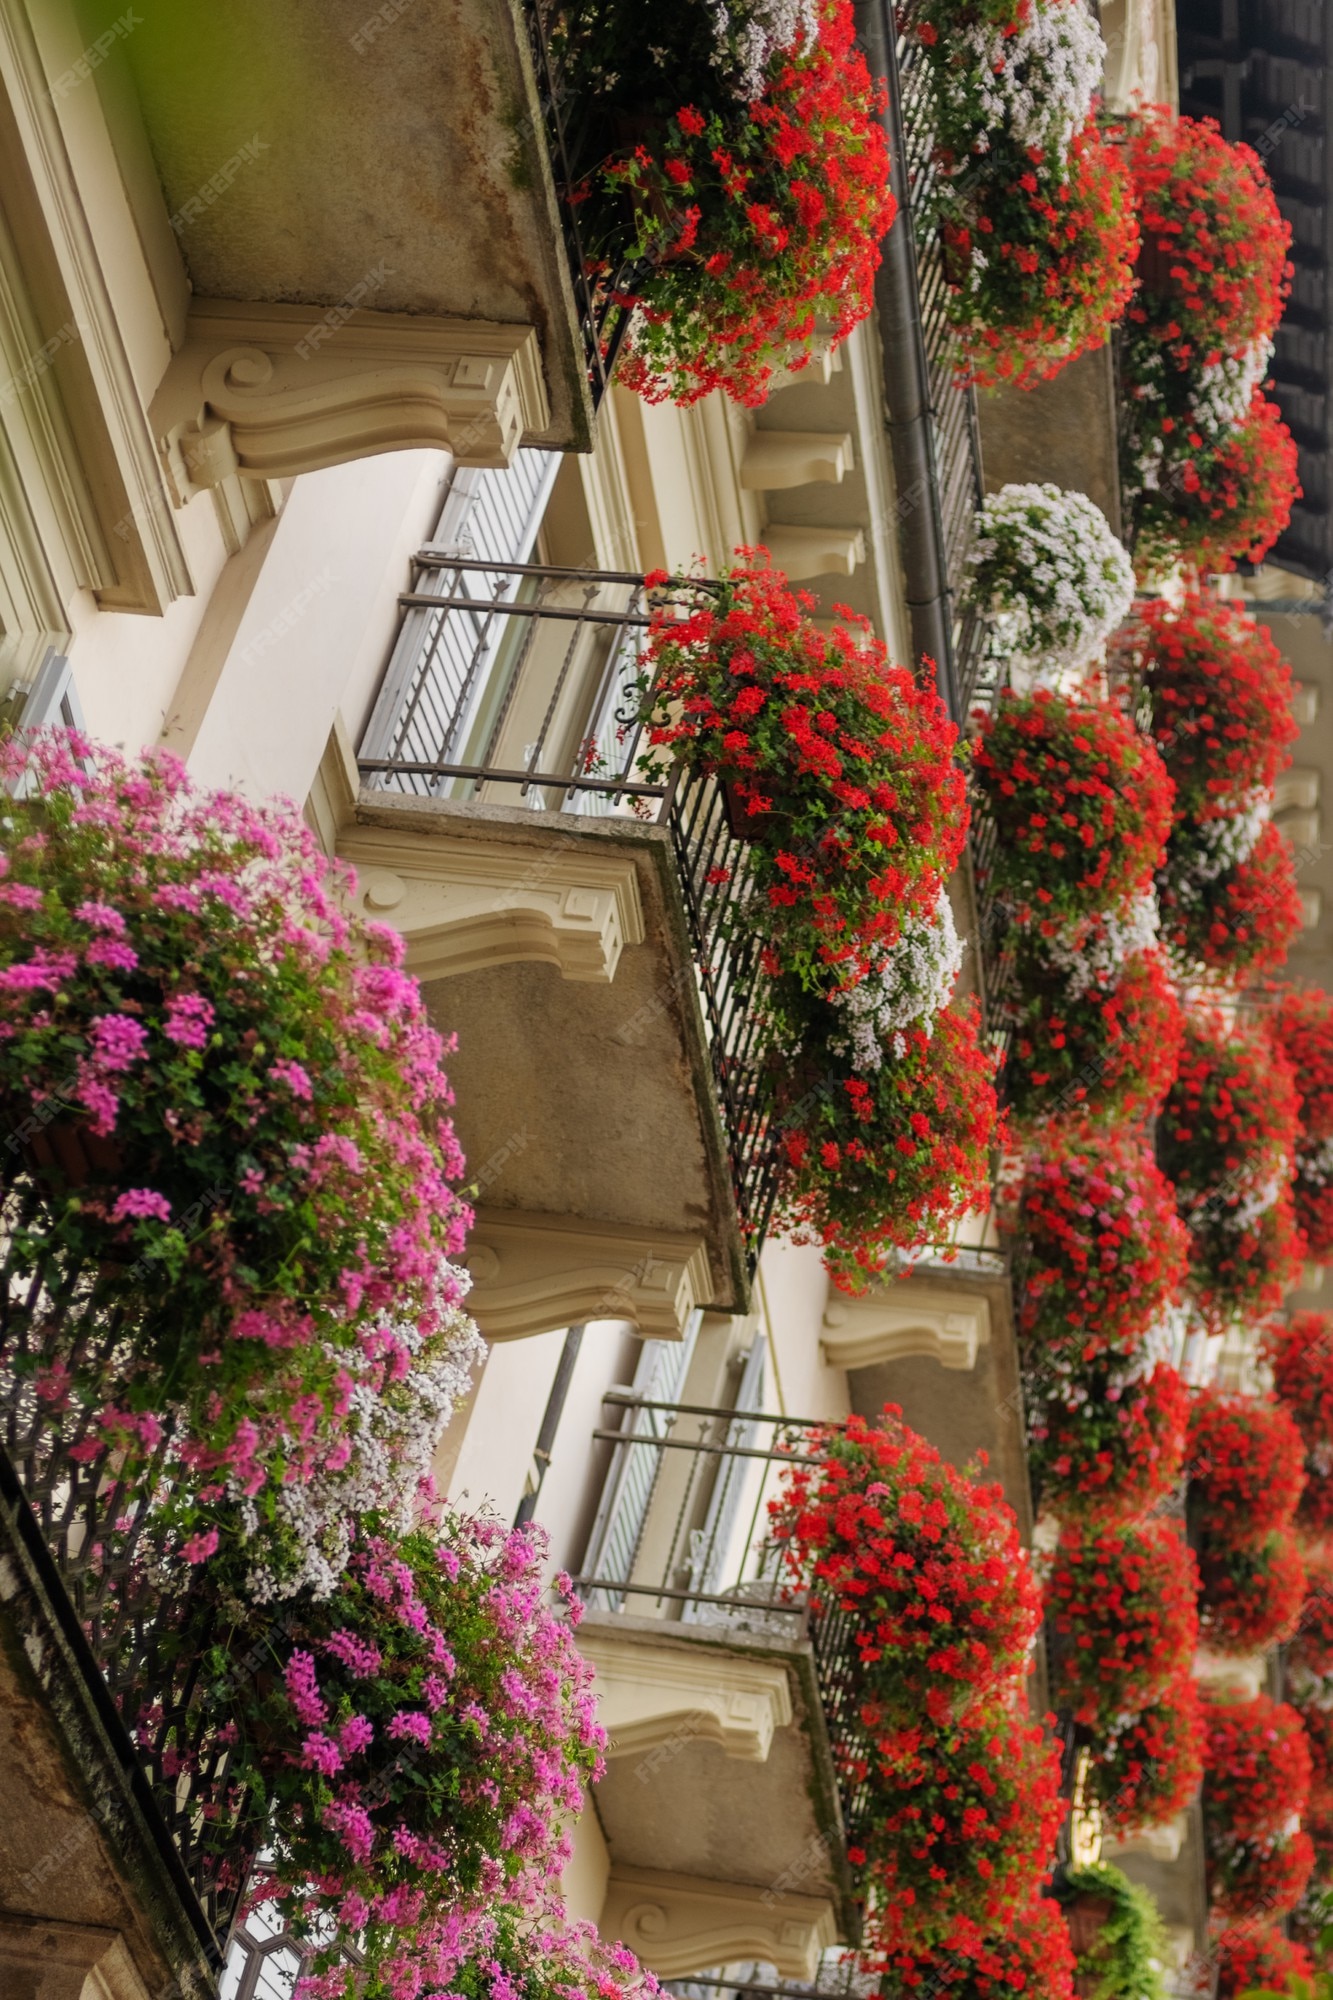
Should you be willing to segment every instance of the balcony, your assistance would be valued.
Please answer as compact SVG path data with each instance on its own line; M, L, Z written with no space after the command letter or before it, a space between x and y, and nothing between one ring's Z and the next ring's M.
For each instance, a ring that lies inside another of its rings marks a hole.
M430 548L419 553L389 668L359 752L360 793L337 850L357 868L364 910L401 930L436 1021L460 1043L453 1064L460 1133L481 1193L471 1255L477 1316L489 1338L506 1338L593 1318L628 1317L643 1334L678 1339L695 1307L742 1311L774 1201L774 1151L763 1108L764 984L754 943L732 933L731 917L748 892L748 849L731 829L718 785L678 772L660 783L642 775L637 680L649 613L640 576L491 561Z
M207 1842L210 1803L226 1785L227 1752L188 1721L190 1702L212 1636L189 1601L163 1601L135 1556L142 1511L135 1495L88 1471L70 1453L80 1439L72 1430L59 1442L37 1418L35 1400L7 1368L0 1390L0 1707L4 1715L6 1824L0 1835L0 1990L21 2000L59 1990L141 2000L170 1991L185 2000L212 2000L249 1856L218 1854ZM22 1349L22 1312L5 1280L5 1350Z
M102 37L123 75L122 140L140 191L155 168L161 191L148 225L158 257L184 263L173 359L153 405L154 428L165 441L178 501L234 475L269 481L378 451L414 446L446 447L460 464L506 465L521 442L587 451L625 316L593 278L578 232L564 110L570 95L553 54L550 0L466 0L447 12L406 4L241 0L218 13L178 0Z
M614 1449L579 1588L588 1609L579 1632L580 1649L596 1667L600 1712L611 1741L595 1804L610 1856L601 1929L622 1938L663 1979L753 1961L773 1967L782 1979L813 1981L827 1948L857 1936L858 1914L845 1852L858 1801L841 1781L849 1735L850 1633L841 1614L818 1615L777 1575L775 1548L764 1540L765 1505L782 1464L807 1462L812 1424L750 1409L762 1370L763 1341L755 1337L734 1408L715 1408L611 1389L595 1440Z

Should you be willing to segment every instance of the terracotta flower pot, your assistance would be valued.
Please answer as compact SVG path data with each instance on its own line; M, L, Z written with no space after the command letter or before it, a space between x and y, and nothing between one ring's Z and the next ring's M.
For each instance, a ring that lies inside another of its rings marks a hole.
M27 1136L22 1147L25 1159L39 1176L45 1179L58 1179L67 1187L79 1188L93 1181L114 1182L120 1178L122 1153L114 1138L98 1135L86 1125L67 1118L61 1118Z
M1080 1961L1092 1952L1102 1929L1112 1914L1113 1906L1109 1898L1085 1892L1063 1906L1072 1949ZM1075 1980L1075 1991L1081 1995L1094 1993L1099 1982L1094 1975L1080 1973Z

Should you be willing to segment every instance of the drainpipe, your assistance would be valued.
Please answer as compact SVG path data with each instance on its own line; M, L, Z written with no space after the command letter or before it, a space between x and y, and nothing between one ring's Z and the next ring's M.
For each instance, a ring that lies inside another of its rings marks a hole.
M531 1491L523 1495L515 1519L515 1526L521 1528L533 1519L543 1483L551 1461L551 1454L568 1395L585 1330L585 1324L578 1324L568 1329L533 1453L537 1476Z
M916 249L913 233L893 15L889 0L857 0L857 35L873 75L886 84L888 103L880 118L891 158L891 183L899 204L898 216L881 246L882 258L874 288L879 323L886 429L890 443L898 501L898 540L915 659L930 658L936 663L938 687L956 724L962 725L954 662L952 616L936 459L930 379L921 321Z

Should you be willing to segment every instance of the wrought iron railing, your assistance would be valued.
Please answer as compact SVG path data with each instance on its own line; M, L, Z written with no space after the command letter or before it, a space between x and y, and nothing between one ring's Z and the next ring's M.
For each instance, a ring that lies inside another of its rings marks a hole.
M598 407L608 388L631 315L623 302L625 273L605 273L594 268L580 229L576 196L581 164L575 159L568 118L576 97L558 50L561 7L558 0L522 0L540 111L554 177L562 239L583 345L585 366L594 408Z
M57 1352L90 1363L100 1352L111 1364L129 1329L103 1273L50 1256L19 1259L12 1248L0 1264L0 1491L7 1537L83 1680L85 1700L128 1779L136 1813L159 1851L158 1872L171 1884L206 1955L217 1959L245 1883L249 1859L240 1842L218 1843L214 1821L240 1807L216 1686L203 1702L201 1677L212 1646L222 1639L215 1608L187 1590L163 1591L146 1546L150 1499L169 1472L170 1426L166 1425L156 1446L137 1455L131 1474L119 1472L98 1431L100 1409L75 1405L60 1418L49 1393L39 1395L40 1372ZM0 1226L8 1242L31 1234L40 1210L33 1167L27 1161L5 1168ZM52 1326L62 1329L58 1348L50 1343Z
M927 367L935 475L944 564L952 611L954 713L964 717L975 704L992 700L1002 663L989 645L986 622L965 603L965 587L976 512L984 493L980 435L975 392L960 372L958 347L948 312L948 287L941 241L933 216L932 193L940 170L929 76L913 26L923 0L903 0L894 11L898 34L891 58L897 74L888 81L898 100L908 185L899 191L913 231L920 323Z
M714 1086L728 1147L738 1217L752 1268L770 1222L776 1193L776 1141L764 1108L763 1071L770 1047L759 941L740 919L751 885L750 846L732 825L725 790L717 781L677 768L664 776L645 772L641 704L642 651L650 621L643 580L636 574L493 562L428 548L416 556L411 589L400 597L400 631L358 762L363 781L374 790L467 803L506 803L551 812L656 823L668 830L685 916Z

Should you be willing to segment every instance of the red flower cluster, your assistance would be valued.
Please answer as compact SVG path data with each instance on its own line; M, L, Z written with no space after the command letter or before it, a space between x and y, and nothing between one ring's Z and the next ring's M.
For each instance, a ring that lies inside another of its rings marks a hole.
M957 733L938 694L889 661L867 623L850 615L827 634L812 622L813 600L768 565L765 551L739 551L761 559L727 572L716 587L660 576L646 656L652 686L645 700L649 743L729 782L752 837L753 923L767 944L766 969L791 972L811 987L855 979L898 939L904 914L933 918L940 889L961 858L968 822L964 780L954 760Z
M1236 355L1275 332L1289 289L1291 230L1281 216L1265 167L1249 146L1227 142L1213 120L1198 121L1159 106L1127 124L1125 139L1142 241L1137 272L1140 287L1129 313L1130 321L1148 328L1183 360L1210 360L1223 353Z
M1040 1727L1026 1724L1012 1711L993 1705L964 1726L937 1735L908 1730L883 1740L876 1769L876 1809L861 1851L875 1884L865 1943L877 1955L937 1944L974 1950L984 1937L1005 1929L1030 1902L1052 1862L1055 1839L1064 1816L1058 1748Z
M1297 1627L1288 1645L1288 1664L1294 1673L1321 1681L1333 1674L1333 1560L1323 1550L1307 1553L1307 1594L1301 1610Z
M1073 993L1068 982L1044 976L1036 951L1030 968L1021 952L1018 981L1021 997L1015 1004L1015 1035L1005 1072L1010 1107L1016 1120L1034 1123L1074 1115L1089 1121L1125 1123L1157 1112L1174 1078L1183 1029L1181 1004L1161 953L1153 949L1126 961L1114 983Z
M1270 1325L1265 1334L1263 1352L1273 1371L1275 1393L1292 1414L1305 1442L1307 1482L1298 1511L1298 1524L1308 1532L1321 1538L1333 1530L1333 1454L1329 1448L1333 1443L1333 1315L1307 1311L1294 1314L1288 1323Z
M1262 562L1289 523L1293 505L1301 496L1297 447L1276 406L1256 391L1243 422L1217 431L1180 427L1166 439L1161 474L1153 489L1137 494L1135 564L1139 576L1151 579L1181 561L1200 569L1228 573L1239 561Z
M1178 1292L1185 1276L1188 1238L1177 1214L1171 1186L1138 1139L1114 1132L1055 1139L1027 1158L1012 1225L1024 1239L1018 1265L1023 1287L1019 1311L1020 1331L1027 1340L1038 1342L1068 1330L1081 1337L1084 1358L1109 1350L1130 1356Z
M1178 1206L1190 1232L1190 1283L1202 1314L1216 1327L1240 1311L1265 1312L1277 1306L1301 1262L1302 1246L1296 1236L1288 1187L1296 1129L1296 1092L1289 1065L1261 1030L1232 1025L1217 1011L1203 1010L1188 1018L1176 1080L1164 1106L1158 1130L1158 1157L1176 1189Z
M1082 1363L1077 1339L1060 1346L1074 1349L1073 1360L1058 1374L1056 1388L1043 1397L1040 1386L1047 1371L1038 1366L1029 1408L1029 1467L1041 1506L1062 1521L1114 1522L1136 1519L1173 1490L1184 1461L1190 1402L1187 1388L1177 1371L1163 1364L1122 1387L1105 1367Z
M976 1485L943 1460L938 1450L905 1426L892 1407L876 1427L857 1416L809 1435L803 1452L820 1463L783 1468L782 1494L770 1504L771 1531L793 1575L810 1584L817 1607L854 1617L860 1703L873 1711L877 1730L908 1728L923 1711L934 1726L956 1725L978 1701L993 1701L998 1684L1021 1682L1041 1616L1041 1600L1000 1485Z
M1149 1520L1140 1524L1096 1529L1065 1528L1056 1552L1046 1592L1049 1629L1053 1636L1052 1682L1060 1706L1071 1710L1077 1722L1099 1729L1126 1713L1137 1713L1162 1697L1179 1674L1188 1670L1198 1639L1196 1565L1175 1523Z
M1228 1919L1269 1917L1290 1911L1299 1902L1314 1869L1315 1851L1309 1835L1302 1830L1289 1835L1277 1835L1251 1840L1227 1840L1208 1847L1207 1878L1210 1902L1215 1915Z
M1333 999L1316 989L1291 989L1284 995L1270 1020L1270 1032L1296 1072L1300 1123L1292 1188L1297 1221L1312 1257L1323 1262L1333 1256L1333 1173L1330 1169L1329 1141L1333 1139Z
M1269 1033L1290 1064L1295 1075L1301 1141L1333 1138L1333 997L1315 987L1286 990L1269 1019Z
M1259 794L1271 794L1276 777L1289 761L1288 748L1299 733L1292 712L1292 672L1267 631L1242 608L1194 584L1177 607L1165 598L1143 600L1116 643L1123 660L1140 671L1152 705L1152 733L1175 788L1176 820L1205 821L1227 816Z
M1302 1813L1311 1788L1311 1753L1304 1727L1296 1710L1261 1693L1244 1701L1212 1696L1206 1701L1205 1790L1205 1819L1210 1836L1232 1836L1248 1839L1279 1833L1291 1816Z
M1284 965L1290 945L1304 923L1291 843L1273 821L1266 821L1251 857L1203 886L1165 874L1159 880L1163 939L1187 976L1210 978L1243 985Z
M901 1055L886 1047L879 1069L862 1075L847 1054L835 1051L827 1031L809 1034L810 1060L785 1069L776 1087L773 1112L780 1136L778 1219L795 1240L820 1243L835 1281L846 1291L860 1290L893 1263L895 1250L936 1240L944 1226L969 1209L985 1211L990 1201L990 1150L998 1126L993 1055L978 1040L979 1018L975 1000L965 1007L945 1007L935 1018L931 1034L917 1026L900 1031ZM830 1011L819 1005L811 1016Z
M1235 1538L1207 1533L1200 1556L1200 1623L1204 1644L1224 1654L1250 1655L1284 1642L1296 1628L1307 1590L1306 1568L1299 1548L1290 1533L1280 1530L1263 1536Z
M1259 1989L1290 1993L1295 1981L1313 1982L1314 1970L1309 1953L1300 1945L1287 1938L1275 1923L1249 1923L1224 1930L1216 1945L1217 1967L1216 2000L1239 2000L1240 1995Z
M1038 1897L1012 1917L1003 1933L990 1935L968 1950L861 1952L862 1960L881 1977L880 1992L932 1996L936 2000L1013 2000L1017 1991L1027 2000L1073 2000L1075 1963L1067 1925L1059 1905L1053 1898Z
M1059 1753L1040 1729L1023 1724L1016 1712L1040 1606L1012 1516L997 1487L973 1487L887 1408L882 1430L857 1417L815 1433L806 1452L817 1464L789 1466L769 1513L791 1574L810 1585L817 1615L851 1618L857 1645L845 1710L857 1731L845 1748L843 1775L858 1788L866 1805L848 1856L868 1890L865 1950L877 1959L941 1948L971 1956L1028 1907L1047 1868L1062 1815Z
M1164 1693L1136 1716L1117 1721L1093 1748L1089 1787L1099 1803L1105 1824L1124 1837L1171 1820L1197 1793L1203 1769L1204 1720L1198 1685L1187 1670L1176 1676Z
M1295 1702L1295 1709L1305 1734L1309 1750L1311 1774L1309 1790L1310 1801L1318 1813L1326 1814L1333 1809L1333 1710L1320 1701L1310 1697Z
M1128 174L1119 148L1107 144L1091 122L1073 140L1063 176L1050 171L1039 155L1004 147L969 163L967 174L945 197L942 233L952 312L972 379L979 384L1027 387L1050 377L1082 353L1101 345L1131 298L1138 234Z
M1120 906L1148 884L1161 863L1171 822L1172 786L1156 750L1113 701L1071 700L1044 688L1025 696L1006 691L993 713L980 713L974 752L975 776L999 835L990 871L993 888L1016 903L1020 920L1037 922L1047 932L1061 924Z
M1190 1415L1188 1441L1191 1487L1209 1536L1263 1535L1290 1526L1305 1483L1304 1443L1295 1422L1281 1405L1206 1388L1196 1391Z
M635 271L619 302L640 307L617 377L648 400L691 404L718 386L747 405L764 401L775 370L807 358L818 325L828 329L835 345L871 310L880 242L895 218L887 147L880 119L882 97L856 44L851 0L821 0L818 37L810 48L777 57L758 102L704 115L690 105L681 106L652 146L642 143L603 166L581 196L609 214L592 231L608 245L608 276Z

